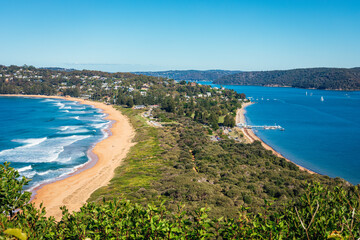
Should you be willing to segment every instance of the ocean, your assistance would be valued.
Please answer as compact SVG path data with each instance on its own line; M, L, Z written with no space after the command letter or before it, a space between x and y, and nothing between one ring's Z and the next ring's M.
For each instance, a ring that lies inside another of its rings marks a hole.
M43 183L46 183L63 178L79 169L91 160L88 154L93 146L98 142L107 137L108 133L106 130L111 123L103 118L106 116L100 110L88 105L83 105L76 102L57 99L31 98L22 97L0 97L0 163L10 162L10 166L18 170L21 175L33 180L24 189L31 190Z
M315 172L333 177L340 177L354 184L360 184L360 91L330 91L272 87L223 85L223 87L234 90L240 93L244 93L256 103L246 108L246 120L249 125L280 125L286 131L258 129L254 131L257 136L285 157L302 166ZM220 87L210 82L201 82L199 83Z

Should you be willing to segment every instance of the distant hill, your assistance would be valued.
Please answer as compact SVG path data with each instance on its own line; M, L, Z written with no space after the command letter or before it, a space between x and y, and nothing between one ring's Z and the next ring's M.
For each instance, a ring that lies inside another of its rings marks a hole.
M310 88L332 90L360 90L360 67L347 69L345 68L316 68L298 69L288 70L266 71L262 71L242 72L224 76L214 81L214 83L224 85L249 85L272 86L277 86L284 87L284 86L300 88Z
M204 71L196 70L176 70L172 71L168 71L150 72L133 72L136 74L140 74L150 76L161 77L168 78L176 80L184 80L201 81L205 80L206 81L213 81L218 79L219 78L232 74L240 73L241 71L218 70L208 70Z

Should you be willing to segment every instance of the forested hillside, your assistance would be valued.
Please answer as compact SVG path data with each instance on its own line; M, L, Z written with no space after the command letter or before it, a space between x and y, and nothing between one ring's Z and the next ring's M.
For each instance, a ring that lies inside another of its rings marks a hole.
M177 70L175 71L170 71L148 72L134 72L137 74L141 74L149 76L160 77L172 79L177 80L182 80L201 81L213 81L225 76L232 74L239 73L240 71L217 70L209 70L205 71L193 70Z
M353 68L349 69L341 68L311 68L307 69L298 69L279 71L263 71L243 72L230 75L224 76L214 81L215 84L230 85L249 85L272 86L304 88L310 88L332 90L360 90L360 68Z

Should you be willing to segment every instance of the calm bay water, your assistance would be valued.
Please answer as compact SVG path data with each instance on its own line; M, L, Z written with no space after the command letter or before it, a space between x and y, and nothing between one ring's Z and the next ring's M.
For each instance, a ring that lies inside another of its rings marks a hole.
M87 153L90 148L97 142L108 135L104 129L109 125L109 121L103 119L105 115L91 106L79 104L76 102L54 99L28 98L17 97L0 97L0 164L6 161L12 164L9 166L16 168L22 175L32 179L31 184L25 188L30 189L42 183L47 182L63 177L79 168L89 161Z
M333 177L340 177L345 179L354 184L360 183L360 91L354 91L356 92L312 90L289 88L278 88L254 86L236 86L226 85L225 88L232 89L238 92L245 93L247 97L252 97L256 103L247 107L246 118L249 125L271 125L278 124L285 128L285 131L273 130L259 130L254 133L281 154L292 161L313 171ZM209 82L199 82L202 84L207 84L220 87ZM325 101L320 101L322 96Z

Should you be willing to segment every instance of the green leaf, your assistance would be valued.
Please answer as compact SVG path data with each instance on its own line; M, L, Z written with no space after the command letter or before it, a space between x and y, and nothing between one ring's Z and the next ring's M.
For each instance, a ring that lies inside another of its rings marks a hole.
M21 229L8 229L3 232L9 235L13 236L21 240L27 240L27 236L25 232L24 234Z

